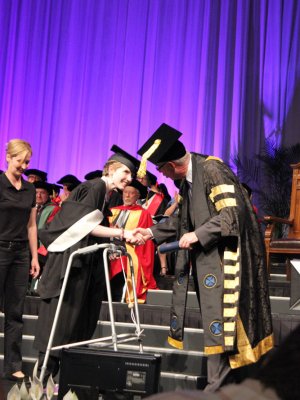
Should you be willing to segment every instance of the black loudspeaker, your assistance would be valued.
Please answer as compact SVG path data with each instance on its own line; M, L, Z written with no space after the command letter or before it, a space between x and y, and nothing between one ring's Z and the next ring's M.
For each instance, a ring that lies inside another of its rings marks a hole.
M115 351L99 349L95 349L87 347L78 347L63 350L61 360L58 399L63 399L63 397L70 389L75 392L79 400L118 399L137 399L145 397L158 392L161 363L161 355L153 354Z

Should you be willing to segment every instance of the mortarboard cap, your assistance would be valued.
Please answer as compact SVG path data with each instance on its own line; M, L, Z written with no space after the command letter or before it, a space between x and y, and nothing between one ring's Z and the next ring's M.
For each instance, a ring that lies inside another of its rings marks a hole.
M135 179L133 179L130 184L129 184L126 186L133 187L138 190L140 194L140 198L142 199L146 198L148 191L146 186L145 186Z
M102 170L94 170L96 171L92 171L88 173L84 176L84 179L89 180L96 179L94 178L102 177Z
M59 194L60 190L64 187L60 186L62 185L52 184L52 188L55 193L58 194Z
M77 187L81 182L77 177L71 174L68 174L64 176L57 181L58 184L62 184L67 186L69 191L71 191Z
M110 150L116 153L112 155L108 160L109 161L117 161L122 163L128 167L134 175L140 164L140 161L116 145L113 145Z
M36 176L42 181L47 181L47 173L43 171L36 169L28 169L23 173L28 177L29 175L33 175Z
M43 189L47 191L49 195L51 195L53 191L52 184L49 183L44 181L36 181L32 183L34 184L32 185L34 185L36 189Z
M143 156L151 162L156 165L160 163L176 160L182 157L186 154L186 150L183 144L178 140L182 135L182 133L168 125L163 123L153 134L141 148L136 152L143 157ZM148 156L146 153L149 151Z

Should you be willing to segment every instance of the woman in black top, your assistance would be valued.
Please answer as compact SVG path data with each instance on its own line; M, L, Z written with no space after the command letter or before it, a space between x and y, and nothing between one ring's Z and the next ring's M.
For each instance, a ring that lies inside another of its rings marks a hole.
M109 227L107 217L109 212L108 207L112 192L117 189L122 190L130 183L136 168L134 163L120 154L113 154L105 165L102 177L84 182L73 190L67 200L62 203L61 209L55 216L53 220L45 229L39 230L39 237L44 246L48 249L48 257L38 288L38 292L42 300L40 305L34 347L39 350L39 371L43 363L67 265L71 253L86 246L102 242L108 242L108 238L116 237L128 240L132 239L131 231ZM99 316L101 303L105 294L105 281L102 257L99 252L75 257L72 265L55 335L53 346L86 340L91 338L95 330ZM55 376L59 368L59 354L52 352L48 361L44 382L45 384L49 375Z
M37 238L35 196L35 187L22 178L22 174L28 167L32 153L31 145L23 140L13 139L7 145L6 154L7 168L6 172L0 175L0 297L5 315L4 338L4 374L6 378L16 380L24 378L22 370L22 359L21 350L23 323L22 316L28 281L29 267L31 276L37 277L39 273L39 267L37 253ZM31 268L30 265L30 252L31 254Z

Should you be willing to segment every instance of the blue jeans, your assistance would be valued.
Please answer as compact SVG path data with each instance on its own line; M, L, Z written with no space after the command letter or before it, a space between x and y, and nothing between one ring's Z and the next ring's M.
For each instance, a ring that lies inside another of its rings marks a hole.
M21 246L7 248L3 247L0 242L0 299L5 316L4 325L4 374L11 374L22 369L22 362L21 347L22 341L23 321L22 317L28 282L30 262L28 244L26 243Z

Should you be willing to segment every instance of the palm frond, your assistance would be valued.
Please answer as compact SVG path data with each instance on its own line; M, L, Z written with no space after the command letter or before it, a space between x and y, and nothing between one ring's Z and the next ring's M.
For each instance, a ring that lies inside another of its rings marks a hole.
M237 169L237 174L240 180L248 184L253 190L255 201L262 213L270 215L275 215L279 217L287 217L289 212L291 189L292 171L291 164L296 163L300 161L300 144L287 147L278 144L271 138L266 138L263 146L261 150L258 154L254 154L251 158L246 157L242 158L236 154L231 158L233 163Z

